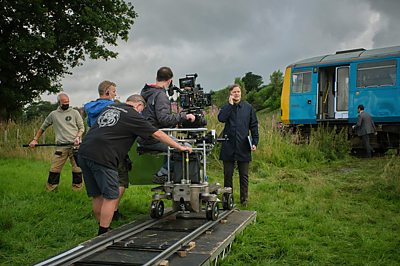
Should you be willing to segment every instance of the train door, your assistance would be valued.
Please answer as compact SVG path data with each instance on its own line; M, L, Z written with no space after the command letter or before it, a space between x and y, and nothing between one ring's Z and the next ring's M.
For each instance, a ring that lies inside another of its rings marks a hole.
M307 69L305 70L298 70L293 72L291 78L290 108L289 111L290 115L290 119L293 123L298 124L304 124L315 123L316 99L316 81L312 77L313 75L312 70Z
M341 66L336 68L336 75L334 103L335 115L335 119L346 118L347 120L348 116L348 108L349 86L349 67L347 66Z
M322 68L319 68L318 83L318 102L317 115L318 119L322 120L326 120L333 119L335 114L334 105L334 97L335 91L334 93L335 73L335 67L326 67Z

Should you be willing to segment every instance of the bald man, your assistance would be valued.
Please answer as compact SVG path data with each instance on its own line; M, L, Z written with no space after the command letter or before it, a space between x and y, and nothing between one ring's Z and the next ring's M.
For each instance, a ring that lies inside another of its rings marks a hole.
M61 146L56 147L55 153L53 154L52 161L46 186L46 191L53 191L58 187L60 180L60 174L65 162L69 159L72 166L72 187L73 191L82 189L82 172L75 161L73 154L73 146L76 146L80 144L81 138L84 131L84 123L80 113L76 110L69 106L69 96L65 93L60 93L57 97L58 108L48 115L33 139L29 145L33 148L38 144L38 140L45 130L52 125L55 133L55 143Z

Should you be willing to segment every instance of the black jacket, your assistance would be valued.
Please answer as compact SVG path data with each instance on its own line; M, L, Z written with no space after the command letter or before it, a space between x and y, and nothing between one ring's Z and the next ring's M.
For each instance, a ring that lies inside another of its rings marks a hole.
M186 118L186 113L173 114L171 111L171 104L169 99L164 89L155 87L151 85L146 84L141 92L141 96L145 99L146 103L146 107L143 111L143 116L154 126L159 129L162 128L171 128L175 127L178 123L183 122Z
M227 136L230 140L222 142L222 146L220 154L220 160L227 161L251 161L251 149L248 137L250 132L252 144L257 146L259 140L258 127L258 123L255 110L249 103L242 101L238 104L233 105L227 104L222 107L218 115L218 120L225 124L223 132L223 136Z
M186 113L182 112L177 114L173 114L171 110L171 104L165 90L161 88L146 84L142 90L140 95L146 100L146 106L142 113L146 120L148 120L152 125L158 129L165 128L174 128L180 123L186 120ZM141 144L153 144L159 141L152 138L145 140L139 138L138 142Z

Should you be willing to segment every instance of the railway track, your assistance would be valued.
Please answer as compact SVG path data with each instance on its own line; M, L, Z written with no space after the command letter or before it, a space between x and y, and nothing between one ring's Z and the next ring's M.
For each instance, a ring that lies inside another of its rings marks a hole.
M204 215L191 214L184 217L171 212L166 213L162 218L142 221L136 221L115 229L104 235L95 238L35 265L39 266L72 265L98 266L103 265L208 265L215 263L229 251L236 234L240 233L249 224L255 220L256 212L252 211L240 211L234 209L222 211L216 221L209 221L204 219Z

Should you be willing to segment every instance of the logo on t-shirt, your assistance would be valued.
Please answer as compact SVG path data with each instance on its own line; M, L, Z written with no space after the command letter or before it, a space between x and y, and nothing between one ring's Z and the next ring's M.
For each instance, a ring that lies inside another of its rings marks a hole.
M71 121L72 117L70 116L66 116L65 119L67 121Z
M98 123L100 128L103 127L109 126L110 127L115 125L118 121L120 117L120 111L115 109L108 109L99 116L97 120Z

